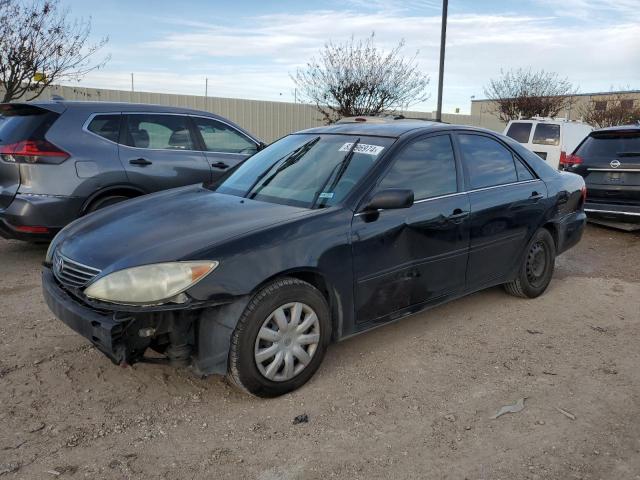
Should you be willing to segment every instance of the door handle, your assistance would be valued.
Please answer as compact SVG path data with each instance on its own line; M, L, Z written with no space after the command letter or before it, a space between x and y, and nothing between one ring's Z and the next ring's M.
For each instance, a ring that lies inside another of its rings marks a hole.
M460 208L456 208L453 212L452 214L447 217L447 220L454 221L455 223L459 223L465 218L469 215L469 211L464 211Z
M212 167L223 169L225 169L229 167L230 166L221 161L215 163L214 164L213 162Z
M529 198L533 200L539 200L543 198L543 195L537 192L538 191L533 191L530 196Z
M152 162L144 158L140 158L136 159L133 159L129 161L130 164L135 165L143 166L147 166L152 164Z

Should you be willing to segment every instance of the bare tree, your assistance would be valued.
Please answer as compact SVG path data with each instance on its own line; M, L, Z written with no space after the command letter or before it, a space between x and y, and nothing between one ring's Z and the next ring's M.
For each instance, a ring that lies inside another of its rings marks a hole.
M534 116L555 117L563 110L570 108L575 102L574 95L578 92L567 78L560 78L557 73L547 72L543 70L535 71L520 68L516 70L502 71L500 77L491 80L484 90L486 97L493 101L494 107L493 113L505 122L520 118L530 118Z
M429 97L425 90L429 82L429 77L418 69L416 60L417 54L407 59L400 54L405 42L401 40L398 45L389 52L385 52L374 45L374 34L363 40L356 40L352 37L349 41L342 43L328 42L316 57L312 58L304 68L299 68L292 77L297 87L302 100L314 104L322 114L326 122L331 123L344 116L375 115L394 112L425 100Z
M47 86L56 81L67 80L78 80L88 73L102 66L108 61L108 57L98 63L92 63L91 57L107 43L108 39L104 38L94 44L88 44L91 27L90 21L69 19L69 10L60 8L59 0L36 0L28 5L22 0L0 0L0 87L5 91L1 102L8 102L25 96L27 101L37 98Z
M623 90L616 92L612 92L605 96L599 96L593 99L587 104L580 107L579 112L585 122L599 128L636 123L640 121L640 100L632 98Z

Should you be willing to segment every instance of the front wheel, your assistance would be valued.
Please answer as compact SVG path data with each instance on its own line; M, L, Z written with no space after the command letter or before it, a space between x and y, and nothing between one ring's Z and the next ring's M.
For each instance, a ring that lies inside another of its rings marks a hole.
M244 311L232 336L230 349L228 378L239 388L251 394L262 397L275 397L298 388L308 381L320 366L331 336L330 310L322 293L309 283L293 278L282 278L267 285L254 296Z
M554 240L548 230L541 227L533 236L526 248L526 251L516 279L503 285L509 294L525 298L534 298L542 294L548 286L551 280L554 271L556 251Z

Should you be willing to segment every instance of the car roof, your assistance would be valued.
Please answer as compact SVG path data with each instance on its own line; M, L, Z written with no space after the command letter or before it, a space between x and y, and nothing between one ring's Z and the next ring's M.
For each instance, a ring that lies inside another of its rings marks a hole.
M397 138L406 134L418 132L425 132L451 130L461 129L470 130L496 135L497 133L490 130L464 125L456 125L437 122L416 120L398 120L385 123L368 123L364 122L342 123L334 124L326 126L312 128L296 132L296 134L337 134L352 135L375 136Z
M39 107L46 108L57 106L62 106L66 109L82 109L91 110L94 112L112 112L116 111L127 112L153 112L176 113L184 113L202 115L222 118L215 114L204 111L186 108L163 105L138 103L118 102L96 101L80 101L58 100L53 100L49 101L33 101L28 103Z
M640 123L637 124L625 125L608 127L597 129L592 132L593 134L612 132L627 132L625 131L634 132L640 132Z

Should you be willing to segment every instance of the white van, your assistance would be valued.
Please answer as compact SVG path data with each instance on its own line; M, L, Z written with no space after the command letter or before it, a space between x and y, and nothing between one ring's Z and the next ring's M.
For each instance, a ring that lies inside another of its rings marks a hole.
M564 119L549 119L536 117L525 120L513 120L508 123L503 133L522 144L545 160L555 168L559 168L559 164L567 155L572 153L578 145L593 129L590 125L577 121L568 121Z

